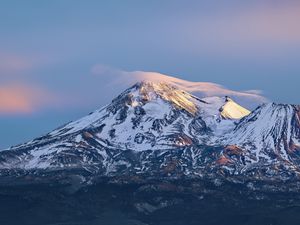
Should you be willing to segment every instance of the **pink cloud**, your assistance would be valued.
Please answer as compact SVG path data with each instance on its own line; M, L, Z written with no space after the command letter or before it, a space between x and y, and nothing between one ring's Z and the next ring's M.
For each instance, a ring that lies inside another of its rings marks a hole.
M252 102L252 103L256 104L260 104L269 101L261 95L263 93L259 90L237 91L228 89L218 84L210 82L193 82L166 75L158 73L152 72L144 72L138 71L136 72L132 72L132 76L137 80L148 80L156 82L165 82L173 84L181 89L194 94L200 97L223 96L230 96L248 104Z
M99 78L106 80L102 87L107 89L106 95L108 95L110 89L113 87L113 90L120 92L137 82L146 80L156 82L166 82L178 87L181 89L191 93L201 98L203 97L220 96L229 96L235 99L241 103L244 103L248 108L252 109L263 103L269 101L264 97L262 96L262 92L259 90L253 90L237 91L228 89L218 84L209 82L193 82L181 79L171 76L155 72L149 72L139 71L129 72L123 71L105 66L103 67L101 66L99 70L92 70L94 75L99 75ZM100 65L97 65L91 68L96 68ZM104 70L101 68L107 68Z
M46 91L39 88L24 85L16 84L11 84L9 85L4 85L0 86L0 114L18 114L31 113L46 105L50 103L52 104L54 100L53 96Z

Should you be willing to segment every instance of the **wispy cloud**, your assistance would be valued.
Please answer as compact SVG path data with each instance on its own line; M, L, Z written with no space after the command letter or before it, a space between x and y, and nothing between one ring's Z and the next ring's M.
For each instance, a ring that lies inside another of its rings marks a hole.
M262 91L258 90L253 90L237 91L228 89L219 84L208 82L193 82L181 79L171 76L155 72L151 72L137 71L129 72L116 69L99 64L94 66L92 70L94 75L98 75L102 78L104 78L107 80L106 85L115 90L119 89L120 92L129 86L137 82L145 80L157 82L166 82L178 87L183 90L187 91L201 98L205 97L218 96L229 96L244 104L246 106L250 108L254 108L258 105L269 100L262 96ZM95 68L99 68L99 70L95 70ZM101 68L105 68L104 70Z
M42 89L35 87L29 86L22 84L10 84L8 85L0 85L0 114L19 114L30 113L34 112L44 106L54 103L54 96Z

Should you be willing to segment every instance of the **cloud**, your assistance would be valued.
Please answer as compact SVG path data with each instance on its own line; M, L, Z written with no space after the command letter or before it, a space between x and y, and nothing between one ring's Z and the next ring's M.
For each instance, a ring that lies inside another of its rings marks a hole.
M41 107L54 103L54 97L44 90L36 87L27 86L23 84L11 84L7 85L0 85L0 114L25 114L34 112Z
M237 91L228 89L219 84L208 82L193 82L185 80L155 72L149 72L139 71L129 72L111 68L104 65L105 70L99 69L101 70L94 71L94 75L98 75L103 78L104 77L110 81L105 84L111 89L113 87L114 90L118 89L119 93L124 90L131 85L137 82L144 81L144 80L156 82L166 82L176 86L181 89L191 93L201 98L215 96L229 96L249 108L252 109L263 103L269 101L264 97L262 96L262 92L259 90ZM109 70L108 74L104 73Z
M261 90L248 90L243 92L248 93L256 95L263 95L263 91Z

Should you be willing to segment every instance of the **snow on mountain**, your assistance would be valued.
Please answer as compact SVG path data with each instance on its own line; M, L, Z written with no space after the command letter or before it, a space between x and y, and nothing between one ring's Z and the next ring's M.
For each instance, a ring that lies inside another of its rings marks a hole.
M300 110L299 106L293 105L269 103L270 104L265 104L259 107L249 115L241 120L241 121L236 127L233 132L227 135L224 142L228 144L233 144L243 148L251 153L249 160L256 162L260 160L266 160L271 161L275 159L291 160L292 156L297 155L300 148Z
M182 148L212 142L212 138L218 134L222 134L234 128L235 120L221 114L225 112L230 115L235 113L237 104L234 104L235 107L228 107L228 99L219 97L211 97L200 99L192 95L169 84L161 82L140 82L125 91L113 100L111 104L93 112L77 121L71 122L55 130L46 135L24 144L12 148L4 154L10 155L9 159L0 160L0 164L5 167L18 166L26 168L38 168L51 167L64 164L57 163L57 159L65 161L60 155L72 155L80 149L92 149L105 160L108 156L104 148L116 149L119 151L134 150L132 151L163 150ZM86 156L81 163L91 163ZM18 154L25 149L27 154ZM11 155L12 152L16 152L16 155ZM70 161L69 166L74 164Z
M50 133L49 136L65 135L70 134L83 129L102 129L95 138L102 141L107 141L121 149L126 149L143 150L152 149L171 148L178 144L183 145L180 141L182 136L186 135L186 139L191 139L190 134L193 130L192 124L197 125L194 118L196 116L198 109L197 103L199 100L186 92L173 87L164 83L141 82L128 89L116 98L106 107L100 110L93 112L92 114L77 121L70 123L63 127ZM178 140L174 137L178 135Z
M211 97L200 99L186 92L166 83L148 82L140 82L124 92L115 99L108 106L96 111L85 117L51 132L48 136L52 137L71 134L83 129L99 129L101 126L101 131L95 138L107 141L111 144L117 146L122 149L130 149L139 150L169 148L173 148L177 145L184 145L181 141L183 135L190 144L194 141L201 143L207 139L210 131L216 131L218 127L223 127L223 129L232 129L234 124L234 119L239 119L246 115L241 113L249 111L230 100L219 97ZM236 112L238 109L243 111L238 115ZM177 135L179 139L174 138ZM223 119L231 119L226 121ZM194 136L202 133L202 135ZM233 117L234 113L236 118ZM227 105L232 104L233 106Z
M270 103L262 105L252 112L241 106L228 97L208 97L200 99L171 84L163 82L144 81L136 84L126 90L114 99L106 106L78 120L69 123L43 136L21 145L13 147L0 153L0 169L19 168L27 170L38 169L81 168L104 175L137 174L169 174L173 176L187 175L192 176L209 176L219 174L229 174L233 175L247 174L247 176L264 177L277 176L283 179L300 175L300 106Z
M230 98L229 99L227 96L225 105L221 108L221 116L226 119L240 119L250 114L250 111L241 106L236 103Z

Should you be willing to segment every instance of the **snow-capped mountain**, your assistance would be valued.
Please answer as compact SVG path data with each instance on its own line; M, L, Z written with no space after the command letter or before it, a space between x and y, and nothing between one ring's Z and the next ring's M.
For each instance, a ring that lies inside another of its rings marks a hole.
M72 169L82 169L103 176L139 175L179 177L228 176L238 177L242 175L252 179L269 179L273 178L286 179L298 177L299 171L300 115L299 106L276 104L265 104L251 112L238 104L228 97L209 97L200 99L170 84L161 82L145 82L137 83L118 96L108 105L78 120L67 124L41 137L24 144L0 152L0 170L20 169L24 171Z
M112 101L112 103L102 108L91 113L87 116L59 128L42 137L36 139L30 142L12 148L8 151L2 153L2 155L9 154L12 158L5 157L2 163L2 167L9 167L40 168L48 167L65 166L64 163L60 164L57 157L67 153L71 155L81 149L91 148L104 159L108 157L104 149L112 148L118 151L131 150L135 151L158 150L176 149L176 148L206 143L211 137L213 132L222 127L222 130L233 129L234 122L231 118L230 110L234 113L242 108L242 113L248 113L248 111L237 105L231 106L232 101L226 98L212 97L201 100L180 89L174 87L165 83L141 82L126 90ZM90 163L89 159L82 158L82 163ZM26 153L18 156L20 152L26 149ZM65 157L59 157L63 160ZM68 166L73 165L70 162ZM13 152L17 154L10 154Z

